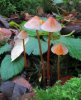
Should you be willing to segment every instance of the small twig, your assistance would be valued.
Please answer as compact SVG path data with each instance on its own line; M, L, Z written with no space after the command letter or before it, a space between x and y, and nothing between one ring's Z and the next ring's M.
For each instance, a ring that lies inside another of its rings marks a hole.
M72 32L66 35L61 35L67 37L73 35L75 31L74 29Z

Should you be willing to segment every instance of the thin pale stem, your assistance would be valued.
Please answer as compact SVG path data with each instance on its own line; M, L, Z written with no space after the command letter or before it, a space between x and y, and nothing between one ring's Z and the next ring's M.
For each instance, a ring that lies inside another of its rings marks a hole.
M27 62L26 53L24 40L23 38L23 43L24 55L24 67L27 68Z
M50 76L51 78L50 71L50 47L51 35L53 33L49 33L48 38L48 47L47 60L47 84L50 85Z
M58 56L57 67L57 77L59 81L60 79L60 56Z
M72 32L66 35L61 35L67 37L73 35L75 31L74 29Z
M42 65L42 69L43 81L45 80L45 70L44 61L42 53L41 43L40 42L40 38L38 30L36 30L38 41L39 48L40 52L41 61Z

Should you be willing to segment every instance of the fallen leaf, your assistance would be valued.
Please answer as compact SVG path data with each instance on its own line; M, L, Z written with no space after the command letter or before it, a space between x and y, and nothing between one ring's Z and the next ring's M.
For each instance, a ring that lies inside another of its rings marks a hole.
M0 41L7 39L11 37L12 33L9 29L4 28L0 28Z
M34 100L35 94L34 92L30 93L27 93L23 95L22 94L21 100Z
M12 32L8 29L4 28L0 28L0 33L1 33L5 36L7 37L8 35L8 37L11 36Z
M17 40L15 40L15 44L11 52L11 61L13 61L20 56L23 51L23 41L19 39ZM28 41L28 38L25 39L25 45Z
M4 95L4 99L6 97L8 100L25 100L20 98L22 98L22 95L26 94L25 93L29 96L31 96L31 99L34 95L34 93L28 93L30 92L26 90L28 90L28 88L22 86L14 83L15 82L9 81L5 81L7 82L3 82L0 87L0 89ZM0 100L2 100L1 98ZM11 98L12 99L10 99L10 98ZM28 100L29 100L29 99L28 98Z
M6 18L1 15L0 14L0 19L1 27L9 28L9 24L7 20L7 18Z
M30 83L25 79L22 77L17 77L14 79L13 80L14 83L24 87L28 89L30 90L28 91L32 91L32 87Z

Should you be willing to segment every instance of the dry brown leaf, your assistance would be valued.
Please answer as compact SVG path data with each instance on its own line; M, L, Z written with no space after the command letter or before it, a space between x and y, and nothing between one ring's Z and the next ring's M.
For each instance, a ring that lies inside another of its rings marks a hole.
M11 37L12 33L9 29L4 28L0 28L0 40L3 40Z
M30 93L32 91L32 87L30 83L25 79L22 77L17 77L13 79L13 82L26 88L29 89Z

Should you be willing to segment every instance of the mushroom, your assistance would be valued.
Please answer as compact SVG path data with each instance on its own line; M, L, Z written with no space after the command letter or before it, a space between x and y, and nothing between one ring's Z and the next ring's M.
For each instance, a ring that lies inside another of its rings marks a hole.
M25 47L25 43L24 39L26 39L28 37L26 32L25 31L21 31L17 36L16 38L21 39L23 41L23 45L24 55L24 65L26 69L27 67L27 63L26 52Z
M60 42L59 44L55 44L51 49L51 50L54 54L58 55L57 68L57 75L59 81L61 76L60 73L60 56L62 55L66 55L68 53L68 49L62 44Z
M49 17L48 19L41 27L42 30L49 32L48 39L48 47L47 60L47 81L49 85L50 81L50 47L51 35L54 33L52 32L57 32L61 30L61 26L60 23L57 22L56 19L52 18L54 17Z
M43 25L43 21L37 16L35 16L27 22L24 26L28 29L31 29L36 30L37 38L38 38L38 42L40 53L41 60L43 73L42 72L43 76L43 80L45 77L45 72L44 67L45 69L44 65L44 61L42 53L41 43L40 42L40 38L38 30L42 29L40 28L42 27L40 27L42 23Z

